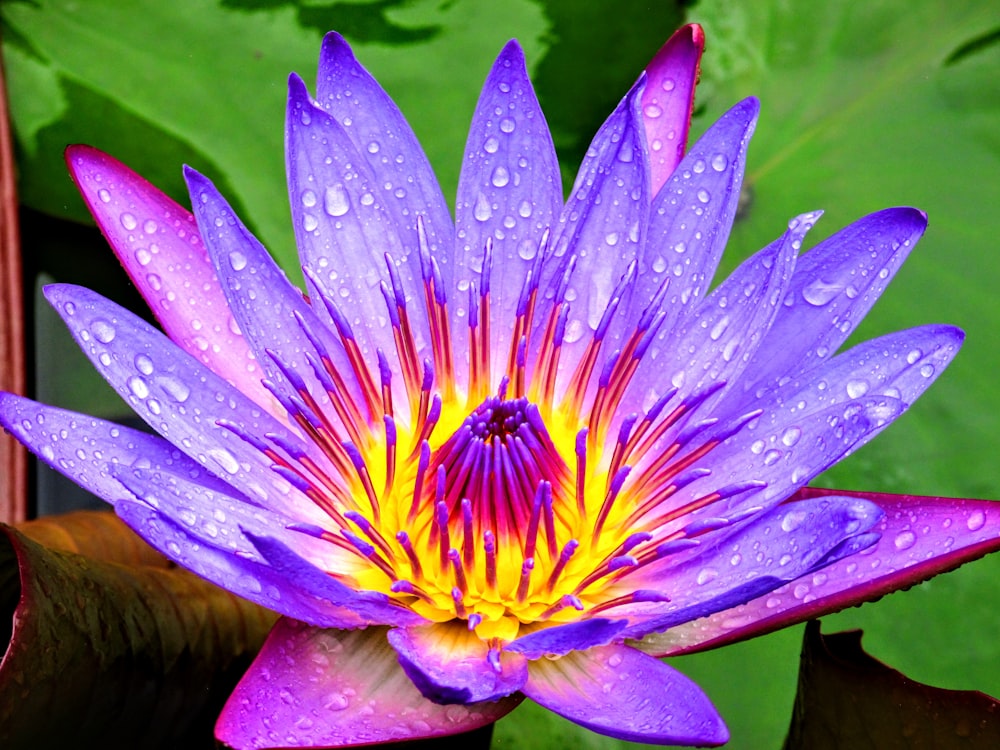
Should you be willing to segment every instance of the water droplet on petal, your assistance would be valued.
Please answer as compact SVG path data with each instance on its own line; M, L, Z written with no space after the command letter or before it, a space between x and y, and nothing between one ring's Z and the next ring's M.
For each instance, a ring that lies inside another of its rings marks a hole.
M234 271L241 271L247 266L247 257L237 250L232 250L229 255L229 261L231 266Z
M916 537L912 531L902 531L894 538L894 545L897 550L906 550L913 546L916 540Z
M139 354L134 359L135 366L139 371L145 375L150 375L154 369L152 360L147 355Z
M345 215L349 210L349 204L348 197L343 185L337 184L326 189L324 197L324 209L329 216L337 217Z
M822 306L827 304L839 294L843 287L839 284L825 282L825 281L818 279L803 289L802 294L803 298L810 304L816 306Z
M967 528L971 531L976 531L980 529L985 525L986 519L985 515L982 511L976 510L971 514L967 520Z
M475 204L473 212L476 219L484 222L491 218L492 214L492 208L485 194L480 193Z
M97 193L99 198L102 202L107 203L111 201L111 196L108 190L102 188Z
M659 118L664 113L661 107L654 103L649 103L643 109L644 116L651 119Z
M712 158L711 163L713 169L718 172L724 171L728 165L728 159L725 154L719 153Z
M859 398L865 395L869 389L869 384L863 380L852 380L847 382L846 388L848 395L852 398Z
M493 172L491 179L492 184L496 187L504 187L510 182L510 176L508 170L503 166L497 166Z
M131 231L137 227L137 221L135 216L130 213L126 212L121 215L120 219L122 226L126 229Z
M91 323L91 328L96 339L103 343L109 343L115 338L116 332L115 327L108 321L102 318L97 318Z
M129 379L128 384L129 389L137 398L144 399L149 395L149 389L148 385L144 379L137 376L135 376Z
M515 121L510 118L505 118L500 121L499 127L501 131L508 134L514 131L516 126Z

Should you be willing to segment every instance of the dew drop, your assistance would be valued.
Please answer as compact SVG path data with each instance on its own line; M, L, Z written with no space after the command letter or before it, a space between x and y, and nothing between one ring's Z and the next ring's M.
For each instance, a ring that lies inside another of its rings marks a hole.
M223 448L214 448L207 451L208 455L212 457L228 474L235 475L239 470L239 464L235 457L227 450Z
M696 578L696 583L699 585L704 585L718 577L719 573L715 568L706 567L699 572Z
M783 444L790 447L796 444L800 438L802 433L801 429L793 426L788 428L784 433L781 439Z
M528 200L523 200L520 204L518 208L518 214L523 218L527 218L531 216L533 211L533 208L531 204Z
M935 369L933 365L929 364L924 364L919 371L922 377L928 378L934 375Z
M182 403L186 401L190 395L191 391L189 387L182 380L172 377L164 377L159 380L158 383L167 395L177 402Z
M913 532L909 531L902 531L894 538L894 545L897 550L905 550L910 548L915 544L916 538Z
M315 206L317 202L317 197L314 191L310 189L308 189L302 192L301 199L302 205L307 208L311 208Z
M854 398L859 398L865 395L869 389L869 384L863 380L852 380L847 382L846 389L849 397Z
M714 170L718 172L724 171L728 165L728 160L725 154L719 153L714 156L711 161L711 165Z
M492 184L496 187L504 187L510 182L510 176L508 170L503 166L497 166L493 172L491 179Z
M134 359L134 365L138 371L145 375L150 375L153 371L154 368L152 360L145 354L138 354Z
M115 327L108 321L102 318L96 318L91 325L91 329L96 339L103 343L110 343L115 338L116 332Z
M473 212L475 218L482 222L489 220L492 215L492 209L488 200L484 193L480 193L475 204Z
M109 203L111 199L111 196L108 190L102 188L98 192L98 196L101 201L105 203Z
M966 522L967 528L971 531L976 531L980 529L985 525L986 519L985 514L979 510L975 510L969 517Z
M232 250L229 255L229 261L231 266L234 271L241 271L247 266L247 257L237 250Z
M781 451L773 449L768 451L764 454L763 461L764 465L768 466L772 465L780 459L782 455Z
M152 254L145 248L138 248L134 255L137 262L140 266L146 266L152 261Z
M644 116L651 119L659 118L664 113L661 107L654 103L649 103L643 109Z
M137 220L133 214L126 212L121 215L120 219L122 226L126 229L131 231L136 228L137 224Z
M349 203L347 194L344 188L341 184L337 184L326 189L324 197L324 209L329 216L337 217L345 215L349 209Z
M499 147L499 142L497 138L493 136L489 136L485 142L483 147L484 151L491 154L496 153Z
M349 699L342 693L336 692L326 696L324 703L324 709L335 711L340 711L346 709L349 704Z
M514 120L510 118L505 118L500 121L499 127L501 131L505 133L512 133L515 129L516 125Z
M129 379L128 384L129 389L138 399L145 399L149 394L149 389L148 385L144 379L137 376L135 376Z

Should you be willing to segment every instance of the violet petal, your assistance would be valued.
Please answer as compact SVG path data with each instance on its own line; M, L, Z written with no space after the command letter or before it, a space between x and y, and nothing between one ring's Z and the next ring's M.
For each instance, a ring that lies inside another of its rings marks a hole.
M529 678L524 690L525 695L552 711L596 732L628 741L707 746L721 745L729 739L729 732L713 705L695 683L671 667L628 646L610 645L572 653L555 660L539 660L529 664Z
M514 40L502 49L484 85L473 118L463 159L456 205L456 231L457 289L467 289L471 281L484 293L479 271L487 241L493 242L491 275L487 281L494 383L505 371L511 345L510 337L525 276L535 262L543 232L553 226L563 205L559 167L549 131L527 74L523 51ZM471 324L467 317L453 317L456 337L466 337L464 330ZM467 292L459 291L452 304L455 311L468 309Z
M170 342L164 335L131 313L87 289L70 285L51 285L45 288L46 296L98 370L144 420L185 453L254 502L302 519L320 523L325 517L315 505L273 472L269 459L217 423L228 419L256 435L274 433L293 443L297 440L283 425L238 390Z
M388 641L397 653L402 668L425 697L437 704L472 703L488 700L492 701L511 695L522 688L527 678L527 660L522 654L502 652L495 655L496 668L488 659L489 645L466 627L464 622L454 621L419 627L393 629L388 632Z
M553 655L558 656L577 650L584 650L597 646L606 645L616 639L628 624L623 620L616 620L605 618L592 618L544 628L519 637L506 646L506 650L523 654L531 660Z
M154 471L164 471L187 476L193 481L218 489L230 488L226 483L162 438L107 421L38 403L10 393L0 393L0 424L51 467L113 505L120 497L133 497L113 476L113 468L139 466Z
M606 616L630 615L633 624L624 634L631 638L640 638L713 613L762 595L828 564L838 557L857 550L844 542L858 536L866 546L874 541L865 534L882 518L882 511L874 504L861 499L835 496L805 501L794 506L782 505L729 533L723 532L705 540L704 552L685 558L669 557L627 576L628 585L639 588L658 586L672 599L668 602L624 605L609 611Z

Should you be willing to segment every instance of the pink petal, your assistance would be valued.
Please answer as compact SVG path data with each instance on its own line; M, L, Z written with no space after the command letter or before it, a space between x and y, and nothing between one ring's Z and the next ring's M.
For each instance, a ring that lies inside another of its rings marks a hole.
M662 655L700 651L763 634L803 621L879 598L888 593L908 587L1000 548L1000 503L989 501L840 491L805 488L791 501L832 494L861 497L875 503L885 511L885 518L871 530L883 534L879 542L863 552L843 559L804 578L744 604L644 639L642 650Z
M235 324L192 215L159 190L124 165L103 152L88 146L77 145L67 148L66 159L72 175L97 223L125 269L169 337L186 351L259 402L268 404L272 397L261 387L250 349Z
M641 102L650 159L652 195L656 194L680 162L685 151L693 106L695 86L698 78L700 58L704 48L704 33L698 24L690 24L676 31L650 61L645 70L647 81Z
M322 630L283 618L276 624L255 661L226 704L215 728L216 738L232 748L346 746L444 736L469 731L498 720L517 706L521 699L518 695L495 702L442 706L430 702L421 695L400 667L395 653L388 643L384 627L354 631Z
M555 660L542 659L529 664L529 680L523 692L544 707L596 732L625 740L666 744L721 745L729 739L728 731L711 702L694 682L667 665L628 646L613 645L575 652Z

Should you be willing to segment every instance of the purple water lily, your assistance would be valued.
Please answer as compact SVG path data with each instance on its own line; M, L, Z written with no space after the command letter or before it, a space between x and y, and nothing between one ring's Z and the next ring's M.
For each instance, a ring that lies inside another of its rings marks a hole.
M84 146L68 150L69 167L101 228L168 335L86 289L56 284L45 293L98 369L157 433L157 437L6 394L0 397L0 421L44 460L115 505L116 512L155 547L205 578L284 615L220 717L216 736L231 747L348 745L451 734L494 722L527 697L597 732L642 742L721 744L729 731L699 687L657 658L748 637L897 589L997 547L1000 514L986 502L809 491L808 481L887 427L943 371L962 344L960 330L938 324L896 333L836 353L924 232L925 216L913 208L893 208L867 216L800 255L801 244L819 213L797 216L781 236L709 291L738 203L746 151L759 109L754 98L736 104L685 154L702 31L691 25L669 40L598 132L565 204L551 140L516 42L504 47L483 88L465 151L454 223L417 140L396 107L335 33L324 39L315 99L294 74L290 80L286 131L289 196L308 296L291 284L205 176L187 168L193 215L108 156Z

